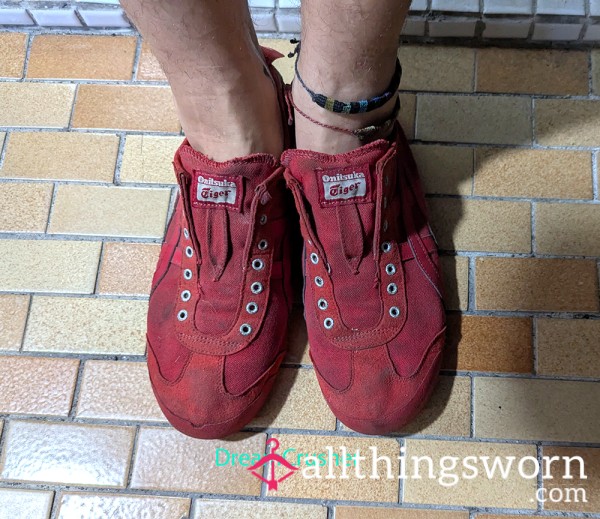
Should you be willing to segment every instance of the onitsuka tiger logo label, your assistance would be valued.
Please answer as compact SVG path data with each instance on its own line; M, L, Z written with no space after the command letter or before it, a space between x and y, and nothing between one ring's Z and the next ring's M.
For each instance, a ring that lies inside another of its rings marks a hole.
M352 173L344 174L337 174L332 176L326 174L322 176L323 185L324 199L328 201L339 200L346 200L354 198L364 197L367 192L367 186L365 173L353 171Z
M196 201L202 203L219 204L236 206L238 199L238 179L229 180L225 179L211 177L205 174L197 173Z

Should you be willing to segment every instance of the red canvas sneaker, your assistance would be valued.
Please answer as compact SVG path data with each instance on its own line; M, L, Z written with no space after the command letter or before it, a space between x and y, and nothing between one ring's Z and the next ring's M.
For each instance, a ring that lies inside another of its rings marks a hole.
M266 400L285 352L285 340L288 317L292 302L289 261L288 210L283 168L273 156L260 153L218 164L195 150L185 141L176 153L174 164L180 195L162 247L152 286L148 316L148 365L152 386L160 407L171 424L185 434L199 438L221 438L239 430L252 419ZM275 70L271 69L279 88L283 90L283 83ZM275 53L266 53L270 63Z
M397 123L390 141L379 140L348 153L335 155L299 150L287 150L282 157L288 186L292 189L298 211L306 250L304 303L311 355L321 388L331 409L344 424L357 431L368 434L383 434L397 431L414 417L426 402L437 380L444 340L445 322L439 261L435 242L428 224L425 202L414 161L402 130Z

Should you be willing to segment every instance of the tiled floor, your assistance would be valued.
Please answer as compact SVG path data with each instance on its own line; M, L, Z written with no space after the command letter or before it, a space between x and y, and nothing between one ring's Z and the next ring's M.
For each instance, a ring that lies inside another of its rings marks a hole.
M337 422L322 398L306 351L307 342L299 308L294 312L290 334L290 353L272 398L247 430L230 441L194 441L168 427L152 395L145 366L145 316L150 279L175 193L170 161L181 136L171 97L155 59L135 36L71 36L0 33L0 202L0 518L210 518L299 517L347 519L496 519L509 515L534 516L600 517L600 305L598 287L600 248L600 51L509 50L411 46L399 51L405 68L402 121L414 144L443 258L448 294L450 336L443 378L429 406L415 422L389 439L358 436ZM581 456L586 462L588 480L530 479L464 480L449 489L430 479L309 480L299 477L287 479L277 492L270 491L242 467L215 466L215 448L262 453L269 434L299 452L323 452L327 445L345 445L350 449L378 446L379 454L446 456ZM587 502L535 503L532 498L538 485L548 488L577 487L587 490ZM280 63L287 80L292 73L289 59Z

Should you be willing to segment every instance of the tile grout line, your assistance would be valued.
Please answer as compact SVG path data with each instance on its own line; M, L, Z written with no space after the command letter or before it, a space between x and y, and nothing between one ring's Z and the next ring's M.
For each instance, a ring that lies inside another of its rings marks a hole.
M543 487L543 471L542 467L544 467L543 458L542 448L542 444L538 443L536 446L536 456L540 469L537 476L537 491L539 492ZM543 512L543 506L542 502L538 499L536 499L537 503L536 502L537 508L537 513Z
M600 151L597 150L592 152L592 179L593 199L597 201L600 200L599 188L600 178Z
M530 244L532 257L536 258L538 257L537 252L537 206L535 202L530 202L530 217L531 239Z
M26 47L23 67L22 76L19 80L19 82L23 82L26 80L29 66L29 62L34 38L35 40L35 35L28 32L27 37L27 42Z
M467 310L471 312L475 312L477 310L476 305L476 260L478 256L468 256L468 287L467 294L468 292Z
M10 131L6 131L8 132L3 132L5 133L3 142L1 147L0 148L0 180L5 180L1 178L2 173L2 169L4 165L4 162L8 147L8 144L11 133Z
M470 426L469 437L474 439L476 437L475 432L475 378L472 374L470 377Z
M533 366L533 375L536 376L539 374L539 361L538 338L538 318L531 318L531 324L532 328L531 330L532 344Z
M137 81L138 70L141 58L142 39L139 33L136 37L136 44L132 66L132 70L131 81L132 83Z
M53 214L57 193L57 185L52 181L52 188L49 207L47 216L46 225L44 231L44 235L48 234L50 226L51 218Z
M50 513L48 519L58 519L58 515L60 506L60 500L61 502L60 496L62 493L61 491L53 489L53 494L52 501L50 509Z
M123 132L117 136L119 136L119 141L117 150L117 154L116 158L112 184L116 186L121 186L121 180L120 178L122 162L125 150L126 138L126 134L127 133Z
M72 422L77 417L76 413L79 402L79 398L81 391L81 387L83 383L84 372L87 361L84 359L79 359L79 363L74 387L71 402L71 406L68 414L66 418L68 422Z
M135 463L135 458L137 453L141 428L144 425L136 425L134 431L133 441L131 447L131 451L129 457L125 484L125 488L136 491L139 489L132 489L131 486L133 475Z
M68 123L66 129L66 131L70 132L72 130L73 126L73 121L75 113L78 98L79 90L79 86L77 83L75 86L71 110Z
M32 305L33 301L33 296L29 294L28 299L27 311L23 327L23 331L19 347L17 351L19 353L23 353L24 351L26 337L28 329L31 310ZM5 352L0 352L1 354Z
M100 241L100 251L98 257L97 267L95 280L94 285L94 290L92 295L99 294L99 288L101 272L101 268L103 264L105 251L105 243Z

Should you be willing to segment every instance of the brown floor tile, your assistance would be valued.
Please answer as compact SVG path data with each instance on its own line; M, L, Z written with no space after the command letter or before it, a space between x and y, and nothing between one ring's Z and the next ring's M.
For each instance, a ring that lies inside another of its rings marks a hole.
M189 492L249 495L258 496L260 492L260 480L247 471L247 467L240 464L237 457L234 467L231 460L234 453L239 454L248 453L251 457L256 454L258 458L264 454L266 434L239 434L229 437L225 440L208 440L200 441L186 436L173 429L142 427L139 434L133 469L131 484L132 488ZM217 449L220 449L218 461L223 465L217 466ZM230 464L226 464L229 457Z
M120 85L101 85L85 84L79 86L78 95L74 113L73 126L79 128L119 129L123 130L156 131L178 133L180 128L171 92L169 87Z
M174 184L176 180L172 163L175 152L182 142L182 137L169 137L145 135L128 135L126 138L124 152L121 164L120 179L123 182Z
M57 517L59 519L90 518L110 518L135 519L139 518L158 519L182 519L188 517L190 506L190 499L184 498L146 496L101 494L73 493L69 492L61 494Z
M249 425L253 427L288 428L319 430L335 430L336 424L336 418L330 410L322 395L315 373L312 369L298 369L284 368L279 372L272 392L267 403Z
M107 487L125 487L134 436L134 427L112 427L57 423L48 423L24 421L13 421L7 426L6 440L0 463L1 468L0 477L5 480Z
M558 100L546 99L535 100L536 134L538 143L543 145L586 146L600 146L600 100L578 100L562 99Z
M43 78L113 80L131 80L136 46L137 41L135 37L127 36L62 35L48 34L41 34L33 38L27 72L27 78Z
M547 500L544 504L544 509L560 511L588 513L600 513L600 448L562 447L544 447L543 449L543 456L549 458L557 456L562 459L554 461L550 464L549 473L552 477L544 480L545 496ZM580 470L581 462L577 458L569 462L563 458L580 457L583 461L583 471L587 479L580 478ZM571 467L570 471L573 479L565 479L568 463ZM552 503L552 499L560 501Z
M595 312L600 309L597 295L598 289L598 279L595 261L585 260L539 259L533 258L477 258L476 263L476 308L482 310L547 311Z
M415 94L406 94L400 93L401 110L398 119L408 139L412 139L415 137L416 111L417 99Z
M534 445L516 445L493 443L410 440L406 440L406 472L407 478L404 482L404 502L411 503L480 507L492 507L530 509L535 509L536 480L522 478L514 466L507 479L502 479L497 473L495 478L489 479L485 474L483 461L472 462L472 466L478 467L479 475L473 479L459 478L455 485L453 478L448 477L443 480L447 486L440 484L440 460L445 457L453 457L457 465L452 473L461 474L462 462L467 456L488 456L492 459L496 456L505 457L514 455L518 459L527 456L536 456L536 449ZM418 469L421 479L414 478L415 472L414 456L420 457L427 456L433 459L434 479L429 479L427 462L419 462ZM446 461L445 466L451 466ZM470 469L466 472L471 475Z
M518 252L527 253L531 251L531 204L527 202L509 202L499 201L461 200L453 198L432 198L427 201L430 212L431 224L440 248L444 250Z
M29 296L17 295L0 295L0 350L18 351L20 349L29 307Z
M8 291L63 292L89 294L94 291L100 248L100 242L87 242L48 240L0 240L0 256L3 260L0 264L0 290Z
M538 373L544 375L555 375L599 378L600 374L600 350L599 346L600 330L600 321L596 320L546 319L538 318L537 326Z
M428 145L415 144L411 146L419 171L425 192L429 194L471 195L473 176L473 149L467 147Z
M400 446L396 440L377 438L295 435L281 434L276 437L281 443L279 454L283 455L285 449L290 449L284 456L288 462L303 469L310 469L306 462L306 455L328 456L327 446L331 447L340 458L339 464L333 463L320 467L321 479L313 478L306 478L301 474L297 474L285 480L276 492L268 492L268 496L300 498L344 500L397 503L398 499L398 483ZM360 455L367 457L367 461L363 461L359 467L361 474L366 477L362 479L357 478L355 474L356 467L350 462L347 467L348 479L339 479L342 474L341 447L346 447L349 457L360 449ZM371 479L372 469L372 452L368 447L377 447L377 456L388 456L391 461L391 474L395 477L387 479L387 469L384 460L379 465L380 479ZM326 479L329 469L331 469L337 479Z
M462 371L479 371L525 373L533 373L532 324L530 318L513 318L478 316L464 316L452 314L448 316L448 335L444 363L444 369L454 369Z
M275 60L274 65L280 73L287 84L291 84L294 77L294 66L295 58L289 58L288 54L294 51L296 45L291 43L289 39L258 38L260 45L272 48L285 56L282 58Z
M537 203L536 208L536 252L548 254L566 255L600 256L600 204Z
M0 54L0 77L21 78L23 73L24 63L26 51L27 37L27 33L13 33L9 32L0 34L0 48L2 48L2 54Z
M400 86L402 90L432 91L443 92L473 92L473 85L475 50L470 48L421 45L401 45L398 54L400 61L403 65L403 74Z
M600 94L600 50L591 50L592 60L592 71L593 85L592 89L594 94Z
M8 183L1 183L0 188L0 232L45 232L53 188L52 184Z
M55 201L50 220L48 232L52 234L69 234L102 235L133 237L163 238L171 192L167 189L148 189L98 186L61 185L56 188Z
M111 420L153 421L167 421L157 403L152 390L148 374L148 370L145 362L108 361L89 360L85 364L82 385L80 391L76 415L80 418L93 418Z
M29 319L24 341L23 350L30 351L138 355L144 355L146 344L145 338L146 326L147 303L143 301L113 300L107 299L42 297L35 296L32 301Z
M475 152L474 194L488 196L550 198L592 198L593 194L590 153L581 151L516 149L500 148L478 148Z
M31 127L65 128L69 124L75 91L75 85L59 84L10 82L8 83L0 83L0 126Z
M309 354L308 338L305 321L303 315L303 307L298 305L294 305L291 312L288 327L287 344L288 342L288 351L284 361L285 363L294 364L312 364Z
M590 382L578 382L559 380L545 380L509 378L475 377L474 404L475 433L477 437L529 440L550 440L576 442L600 442L600 415L597 411L600 398L600 385Z
M0 489L0 511L1 517L8 519L44 519L49 518L53 499L53 492L47 491L35 491L16 489L6 489Z
M137 79L143 81L168 81L158 61L151 51L149 46L146 42L142 42L139 62L137 72Z
M418 95L418 116L416 138L420 140L465 143L504 144L528 144L532 142L532 128L530 99L514 97Z
M445 298L446 305L449 310L466 310L468 307L469 291L469 275L468 258L462 257L441 256L440 259L444 282Z
M425 510L411 509L397 509L370 507L357 507L335 506L335 518L338 519L469 519L469 512L460 512L438 511L429 509Z
M506 49L487 48L477 50L477 91L484 92L561 95L587 95L589 91L588 52L553 50Z
M113 242L115 243L105 243L98 284L98 292L104 294L129 295L149 295L152 277L156 268L160 248L159 244L134 244Z
M319 505L308 505L289 503L242 501L204 500L197 500L195 504L195 513L191 519L225 518L230 519L262 519L269 518L302 519L308 518L313 519L327 519L327 508Z
M58 416L67 416L69 412L78 371L79 361L75 359L63 359L17 356L0 356L0 372L3 376L0 380L0 413L25 414L34 414Z
M3 166L0 170L0 177L11 178L27 178L61 180L94 181L113 182L119 139L116 135L106 135L86 133L52 132L13 132L10 137Z

